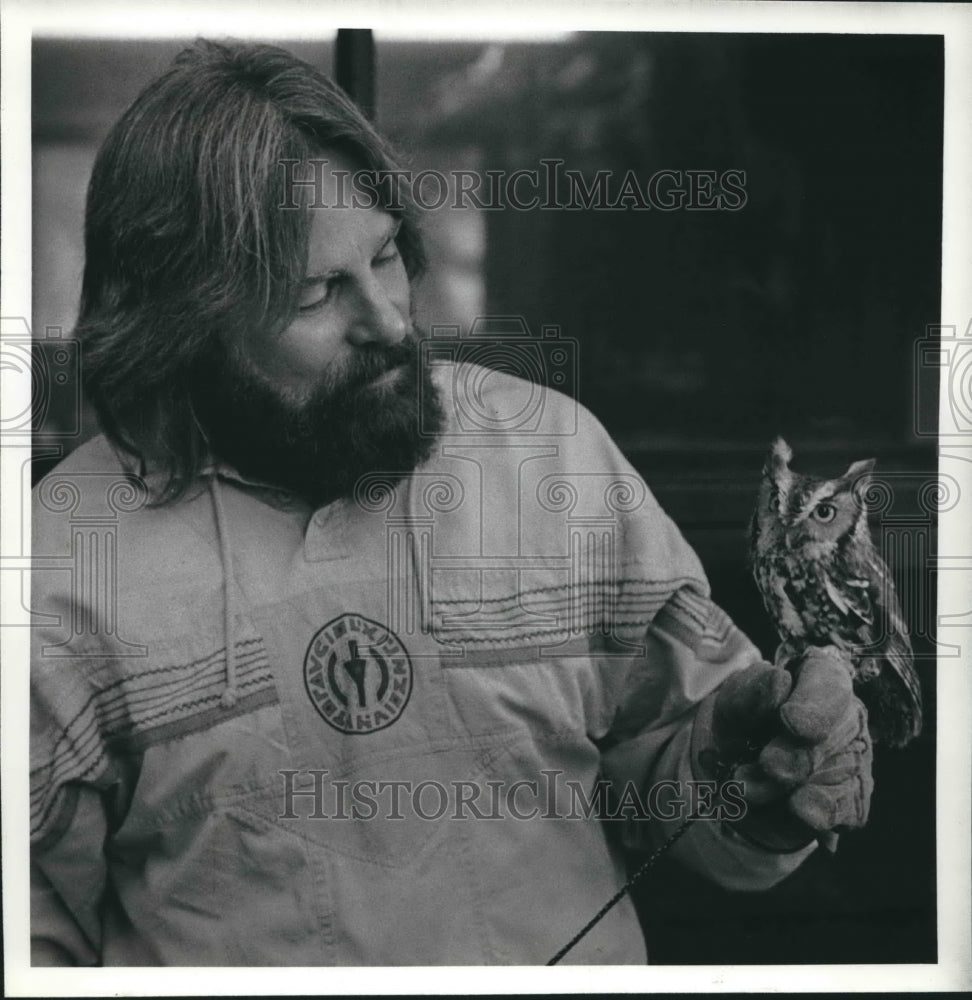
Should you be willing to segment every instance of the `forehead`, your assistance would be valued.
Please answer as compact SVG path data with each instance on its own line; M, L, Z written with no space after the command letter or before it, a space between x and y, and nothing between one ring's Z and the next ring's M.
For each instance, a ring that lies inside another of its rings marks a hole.
M326 164L318 175L320 186L308 190L308 210L310 217L307 275L318 275L345 268L361 261L369 261L393 233L397 219L380 207L363 207L361 201L367 201L370 191L358 195L356 204L353 177L356 168L347 160L338 155L325 154Z

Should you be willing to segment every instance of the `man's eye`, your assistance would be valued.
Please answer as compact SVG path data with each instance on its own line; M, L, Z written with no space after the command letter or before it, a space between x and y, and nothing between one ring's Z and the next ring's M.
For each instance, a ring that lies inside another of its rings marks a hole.
M319 283L306 290L302 295L298 310L302 314L312 313L323 307L329 298L331 293L331 287L330 283Z
M399 258L399 253L397 245L394 239L391 239L379 252L373 260L373 264L382 264L392 262Z

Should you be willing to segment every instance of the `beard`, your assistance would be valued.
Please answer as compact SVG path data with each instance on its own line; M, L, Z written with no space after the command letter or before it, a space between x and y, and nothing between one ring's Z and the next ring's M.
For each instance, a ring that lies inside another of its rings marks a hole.
M352 495L361 476L380 472L384 481L395 484L429 457L445 421L440 399L427 366L422 365L417 340L413 334L394 346L370 343L356 349L351 361L338 373L326 373L306 399L295 401L234 355L204 367L195 380L194 406L215 457L229 463L245 477L289 490L315 507Z

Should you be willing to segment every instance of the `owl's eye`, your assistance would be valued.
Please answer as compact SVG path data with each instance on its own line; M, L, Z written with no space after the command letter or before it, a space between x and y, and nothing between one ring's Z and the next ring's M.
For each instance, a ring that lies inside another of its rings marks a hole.
M834 520L837 512L835 505L828 502L824 502L817 505L813 512L814 518L818 521L825 524Z

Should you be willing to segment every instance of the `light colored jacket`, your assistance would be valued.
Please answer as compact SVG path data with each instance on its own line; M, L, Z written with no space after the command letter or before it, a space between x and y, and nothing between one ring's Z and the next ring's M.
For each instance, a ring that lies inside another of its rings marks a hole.
M361 483L356 497L316 510L224 468L210 470L190 496L163 507L146 506L144 490L101 437L78 449L35 490L34 652L31 744L33 935L39 960L114 965L540 964L548 960L625 881L621 844L658 845L679 823L659 818L604 824L582 802L603 774L647 788L665 779L692 780L690 745L698 709L727 675L761 657L711 600L698 559L592 415L562 395L471 366L442 365L435 369L449 421L432 458L400 482L380 473ZM762 888L789 874L810 850L777 856L742 842L725 823L696 822L673 852L684 862L733 888ZM632 904L625 898L565 958L587 964L644 962L644 945Z

